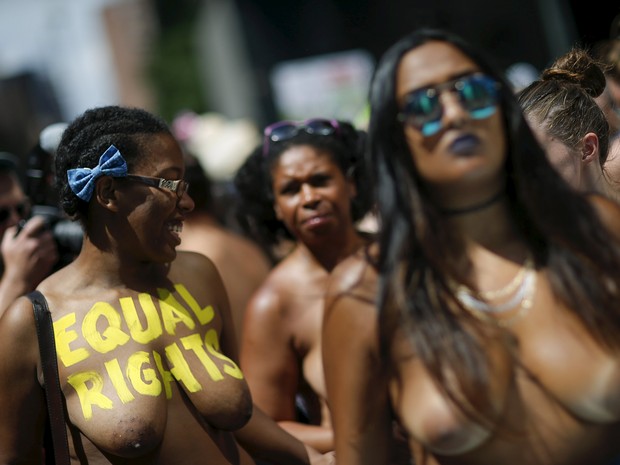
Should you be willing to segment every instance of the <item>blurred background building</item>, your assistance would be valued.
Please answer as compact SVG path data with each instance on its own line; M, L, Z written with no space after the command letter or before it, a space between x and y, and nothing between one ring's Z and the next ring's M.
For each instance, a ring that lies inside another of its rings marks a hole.
M570 0L324 0L0 0L0 148L23 157L37 141L40 130L53 122L68 121L89 107L107 104L136 105L160 114L171 123L180 115L210 115L205 121L243 121L258 128L277 119L322 116L346 118L364 125L368 84L377 59L388 46L418 25L447 27L484 47L518 86L526 83L541 69L574 44L588 45L608 37L613 18L620 13L619 2ZM246 146L229 144L227 150L240 152ZM194 125L204 132L209 125ZM256 140L246 135L248 145ZM216 175L226 177L229 170Z

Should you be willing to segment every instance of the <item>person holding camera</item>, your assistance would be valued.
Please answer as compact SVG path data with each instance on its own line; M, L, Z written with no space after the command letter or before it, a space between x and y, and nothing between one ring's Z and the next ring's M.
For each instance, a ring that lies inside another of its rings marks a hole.
M23 190L18 175L18 167L17 158L8 152L0 152L0 235L1 239L0 248L0 317L16 298L35 289L42 280L51 273L52 269L58 258L58 252L56 243L51 232L46 228L45 221L42 217L36 216L26 221L29 217L30 203Z

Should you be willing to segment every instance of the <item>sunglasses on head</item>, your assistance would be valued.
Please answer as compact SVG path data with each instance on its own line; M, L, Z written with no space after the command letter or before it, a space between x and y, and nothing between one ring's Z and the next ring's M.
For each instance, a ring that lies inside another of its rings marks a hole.
M329 135L338 133L339 129L339 125L336 120L326 119L310 119L302 122L286 121L277 122L266 127L264 131L263 154L264 156L268 155L270 143L288 140L296 136L301 131L315 135Z
M27 200L15 205L2 207L0 209L0 224L5 223L10 217L13 212L21 219L23 219L27 217L30 211L30 204Z
M442 127L443 106L440 100L441 93L446 90L457 94L460 103L473 119L486 119L495 113L498 101L499 83L491 77L481 73L475 73L434 86L430 86L415 90L407 94L397 118L402 122L406 122L420 131L425 136L431 136L437 133Z

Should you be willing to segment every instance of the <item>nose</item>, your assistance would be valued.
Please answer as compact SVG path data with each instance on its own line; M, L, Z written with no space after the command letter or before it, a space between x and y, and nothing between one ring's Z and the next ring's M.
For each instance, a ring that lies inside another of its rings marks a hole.
M301 188L301 196L303 207L310 208L314 206L319 202L319 198L318 193L313 187L307 184L303 184Z
M444 127L448 127L452 126L459 127L470 118L469 112L465 109L456 92L452 92L444 91L440 97L443 109L442 120L443 118Z
M195 203L187 191L185 191L182 196L178 201L178 207L186 213L193 211L195 207Z

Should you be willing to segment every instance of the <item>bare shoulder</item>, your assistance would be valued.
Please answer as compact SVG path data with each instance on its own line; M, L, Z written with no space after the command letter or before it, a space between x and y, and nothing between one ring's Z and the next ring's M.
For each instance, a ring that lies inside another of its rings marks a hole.
M377 353L378 310L375 303L377 291L378 275L373 262L376 255L373 247L362 249L344 260L331 272L324 304L323 333L324 354L334 354L327 356L330 360L342 359L340 360L359 358L366 360L368 355ZM346 348L342 345L343 339L347 341Z
M378 277L376 269L373 262L377 253L375 243L370 246L362 248L355 253L345 259L336 266L332 272L329 279L327 293L327 300L331 301L345 295L370 303L374 302L377 290Z
M375 303L377 291L378 276L373 263L374 257L373 248L361 250L344 260L334 269L330 278L325 300L323 327L323 336L325 341L337 340L345 335L351 344L359 348L371 348L376 346L377 316L377 307Z
M25 362L32 362L36 363L38 359L38 348L33 309L31 301L26 297L20 297L7 309L0 319L0 358L7 356L12 359L15 358L15 354L20 354L19 359Z
M20 333L24 330L34 327L34 316L32 302L26 297L20 297L14 301L0 319L0 327L19 331Z
M179 251L176 258L172 264L171 271L176 274L187 275L198 274L204 278L208 278L210 276L219 275L218 271L214 263L211 259L200 253L188 251Z
M283 297L279 291L279 287L276 282L275 285L267 280L252 296L249 302L246 311L249 317L259 317L263 318L268 316L275 317L281 314Z
M39 359L39 351L32 304L27 297L21 297L14 301L0 319L0 449L3 463L35 463L35 457L42 464L39 453L41 435L36 434L37 429L41 428L43 397L41 386L41 373Z
M261 285L255 292L249 302L247 311L255 316L262 315L260 316L282 317L286 309L287 296L290 292L294 293L304 285L304 274L299 268L297 261L294 257L289 257L282 261L273 268Z
M199 253L193 252L178 252L176 259L172 262L168 278L176 284L181 284L186 287L190 294L212 301L220 305L224 305L228 308L228 298L221 275L212 260Z

